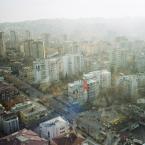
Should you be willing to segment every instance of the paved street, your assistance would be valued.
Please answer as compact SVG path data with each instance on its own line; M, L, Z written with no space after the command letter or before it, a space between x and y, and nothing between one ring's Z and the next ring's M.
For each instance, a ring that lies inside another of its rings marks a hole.
M80 112L84 111L84 109L78 104L80 103L73 103L69 102L69 100L63 98L63 96L58 96L60 97L55 97L51 98L53 99L51 104L51 108L54 109L54 112L59 115L62 116L71 123L73 123L73 121L77 116Z

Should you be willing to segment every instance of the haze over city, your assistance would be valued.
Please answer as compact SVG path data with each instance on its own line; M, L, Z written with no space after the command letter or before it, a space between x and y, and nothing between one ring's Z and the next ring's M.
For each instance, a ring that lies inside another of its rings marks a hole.
M145 17L145 8L144 10L145 5L145 1L143 0L24 0L0 0L0 8L1 12L0 17L0 22L5 22L12 21L10 22L18 21L42 19L46 19L65 18L73 19L76 18L90 18L99 17L110 18L131 17Z
M145 145L145 0L0 0L0 145Z

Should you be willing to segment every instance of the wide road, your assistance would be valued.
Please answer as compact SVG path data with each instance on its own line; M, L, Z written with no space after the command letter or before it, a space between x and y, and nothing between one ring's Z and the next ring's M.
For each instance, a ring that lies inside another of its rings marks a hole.
M79 104L80 103L73 103L69 101L66 97L62 96L56 96L58 97L53 97L51 101L51 104L50 105L52 109L53 109L55 113L63 117L71 123L73 123L73 119L74 121L75 119L78 115L80 113L84 111L84 107L83 109Z

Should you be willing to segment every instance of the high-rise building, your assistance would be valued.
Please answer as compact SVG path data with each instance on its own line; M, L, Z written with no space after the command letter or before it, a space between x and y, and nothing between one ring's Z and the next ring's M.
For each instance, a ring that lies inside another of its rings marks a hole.
M67 76L76 75L82 72L84 68L84 60L83 55L79 54L67 54L63 56L62 59L62 72L64 77Z
M32 55L32 48L33 40L28 40L24 41L24 53L26 57L31 57Z
M3 37L4 33L2 32L0 32L0 56L3 56L4 57L6 53L5 45L4 42L4 38Z
M100 89L105 89L110 88L111 84L111 72L110 72L106 70L99 70L91 72L90 72L86 74L83 75L83 79L85 80L89 80L92 79L96 80L96 82L99 86Z
M62 48L61 52L62 54L66 54L70 53L71 54L75 54L82 53L82 48L81 48L79 43L74 41L64 41L62 45Z
M127 61L128 57L127 58L129 49L130 48L129 43L127 39L123 37L118 37L120 38L115 38L117 39L113 42L112 46L113 45L110 52L110 58L111 70L114 72L119 71L117 70L123 69L127 67L128 63Z
M85 103L87 100L87 98L85 94L84 96L83 82L82 80L77 80L79 81L75 81L71 83L68 83L68 97L75 102L76 101L80 103L81 104Z
M104 90L110 88L111 88L111 72L107 71L108 70L103 70L101 73L101 89Z
M24 52L26 57L30 57L30 56L34 58L34 59L41 58L39 59L44 58L45 58L45 50L43 41L39 41L29 40L25 40L24 43Z
M59 60L56 58L49 58L47 59L37 59L37 60L33 62L34 78L34 80L36 83L41 82L49 82L58 81L59 79Z
M84 74L83 77L84 83L83 85L84 91L86 95L88 101L91 101L95 99L101 91L104 91L110 88L111 86L111 72L110 72L106 70L100 70L98 71L94 71L87 74Z
M50 35L49 33L45 33L43 36L44 44L45 48L48 48L49 47Z
M92 79L88 79L90 80L84 80L83 88L84 90L84 98L86 98L87 102L94 101L94 100L96 97L99 91L98 86L99 86L96 82L96 80Z
M26 40L30 40L31 39L31 35L30 31L26 30L28 31L25 31L25 38L24 39Z
M135 67L138 72L145 72L145 55L142 51L142 53L136 54L135 57L135 61L134 64L135 62Z
M17 45L17 41L16 32L14 31L10 31L10 47L14 49L16 49Z
M32 52L31 53L32 57L36 59L37 58L41 58L39 59L44 58L45 58L45 50L43 41L34 41L32 44Z
M121 91L123 94L125 96L130 97L128 96L135 97L136 97L138 93L138 80L137 75L123 75L119 77L116 81L116 85L121 89L123 89Z

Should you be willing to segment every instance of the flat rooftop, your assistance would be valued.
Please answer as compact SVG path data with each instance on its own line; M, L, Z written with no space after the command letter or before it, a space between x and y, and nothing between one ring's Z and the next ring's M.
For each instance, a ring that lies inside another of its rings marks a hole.
M46 127L54 125L58 123L63 122L64 123L68 121L65 121L62 117L58 116L58 117L52 119L44 122L39 125L42 126L48 126Z
M21 111L23 114L31 115L37 113L44 111L48 111L47 110L45 107L38 103L31 103L33 104L29 107Z

